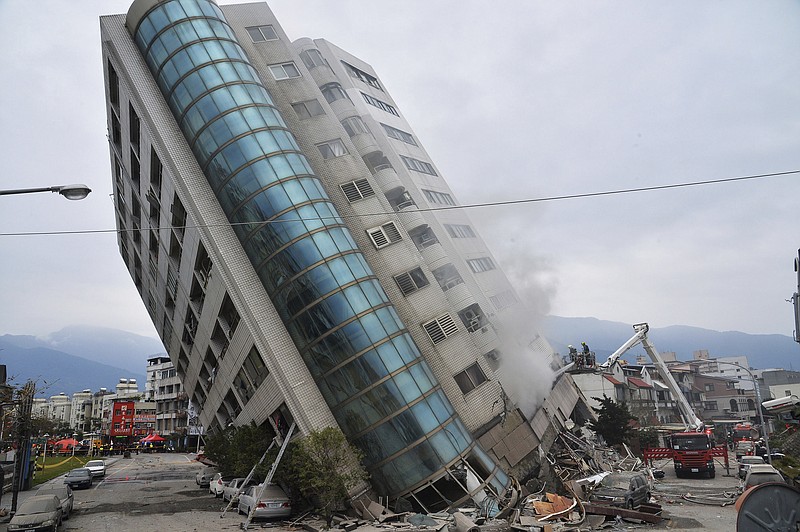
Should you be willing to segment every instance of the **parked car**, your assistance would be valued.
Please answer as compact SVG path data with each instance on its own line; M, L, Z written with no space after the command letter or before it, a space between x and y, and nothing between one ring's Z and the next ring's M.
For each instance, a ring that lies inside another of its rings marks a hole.
M597 503L623 507L631 509L639 506L650 499L649 485L644 473L624 471L625 472L614 472L604 477L593 490L590 496L590 500Z
M68 485L48 484L39 488L36 495L56 495L59 499L62 511L62 520L68 520L74 505L74 495L71 487Z
M195 480L199 487L203 488L205 487L209 487L210 481L216 472L215 468L207 467L197 472Z
M737 460L739 460L744 456L748 456L755 455L755 446L754 442L747 440L743 440L736 442L735 453Z
M738 468L738 475L740 479L744 479L751 465L762 464L766 463L765 462L762 456L744 456L740 458Z
M236 504L238 499L236 494L239 489L243 487L245 478L241 477L238 477L231 480L223 489L223 493L222 497L224 501L233 501L234 504ZM251 480L249 485L253 485L256 483Z
M785 480L779 471L769 464L755 464L750 466L745 478L743 489L746 490L754 486L768 482L776 482L785 483Z
M217 498L221 497L223 493L224 487L228 484L228 480L223 477L222 473L216 473L210 480L209 488L209 492Z
M289 499L285 492L277 485L269 484L263 487L263 491L259 498L259 493L262 489L262 485L249 486L239 497L238 508L239 513L249 514L252 509L256 509L252 518L269 518L288 517L291 513L291 504Z
M91 487L93 478L90 470L84 467L85 468L77 468L68 472L64 479L64 483L73 488L79 488L84 487L86 488Z
M61 505L59 499L56 495L36 495L22 502L14 516L10 521L7 528L8 531L49 531L56 532L62 521L62 514Z
M91 471L93 477L104 477L106 473L106 468L104 460L90 460L83 466Z

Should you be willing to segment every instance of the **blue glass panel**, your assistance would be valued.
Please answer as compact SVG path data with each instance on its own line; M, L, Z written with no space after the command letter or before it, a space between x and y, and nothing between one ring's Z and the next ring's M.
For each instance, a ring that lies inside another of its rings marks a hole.
M250 130L240 110L238 110L227 114L223 119L231 135L231 138L245 133Z
M387 334L380 321L376 313L371 313L361 318L361 322L369 338L369 342L370 344L379 342L382 339L387 336Z
M417 420L412 410L405 410L390 420L390 422L395 428L403 444L401 448L411 444L417 440L425 436L425 431L423 431L418 419Z
M209 55L204 46L204 43L196 43L186 48L188 54L192 62L196 66L200 66L209 62L211 59Z
M409 372L417 385L423 393L425 393L432 389L435 383L428 379L428 376L420 364L415 364L409 368Z
M215 36L215 35L208 20L206 19L195 19L190 22L194 30L197 34L199 38L204 39L211 38Z
M279 179L281 179L294 176L294 174L286 159L284 155L276 155L269 157L270 163Z
M269 154L279 150L278 145L273 136L273 132L269 131L260 131L255 135L265 154Z
M202 44L212 60L220 60L228 58L220 42L216 41L207 41Z
M395 339L395 344L397 347L401 357L407 365L420 357L418 350L408 334L405 334Z
M395 347L394 339L379 346L378 345L377 352L389 372L393 372L401 368L404 364Z
M232 143L234 144L229 145L221 152L224 156L230 168L236 169L243 165L247 160L247 159L243 154L237 143Z
M429 441L437 454L443 462L449 462L457 457L459 453L458 449L455 447L456 443L455 437L451 436L451 430L446 427L429 437ZM421 405L425 403L420 403Z
M162 5L151 12L147 17L152 23L156 32L157 32L169 25L169 21L164 11Z
M174 29L175 28L170 28L164 32L160 35L159 40L168 56L177 50L182 47L185 41L181 41Z
M361 260L361 255L346 255L345 259L349 269L356 278L360 278L365 277L371 274L371 271L365 268ZM330 232L335 238L337 230L332 230ZM342 251L344 250L340 243L337 247Z
M440 423L436 419L430 406L425 399L424 400L411 407L411 411L415 419L419 425L422 433L428 433L439 427Z
M295 175L311 174L305 164L305 159L300 154L292 153L286 154L286 158L292 170Z
M183 80L181 84L187 91L192 99L193 100L197 98L205 92L206 88L198 72L194 72Z
M190 22L184 22L177 25L172 28L171 31L174 31L178 38L180 42L184 43L188 43L193 41L198 40L199 37L192 23ZM171 48L167 48L173 51L177 48Z
M228 88L231 94L238 106L245 106L249 105L253 103L249 93L248 92L245 85L233 85Z
M136 42L140 49L144 49L151 41L155 35L156 31L150 19L151 18L144 18L141 22L137 31L136 38Z
M193 134L203 126L204 120L196 106L191 106L186 112L183 118L182 125L186 133L194 135Z
M419 388L408 371L404 371L397 374L393 377L404 399L407 403L413 401L421 396L421 392Z
M179 2L169 2L163 5L166 12L167 17L171 22L175 22L186 18L186 14Z
M370 471L370 481L377 493L399 493L408 487L405 484L393 462L388 462L379 468Z
M427 397L426 401L432 410L436 420L440 423L444 423L452 416L445 405L445 400L442 395L443 392L438 391Z
M375 315L380 321L384 336L387 336L399 331L400 329L397 324L393 320L389 311L387 308L382 308L375 311ZM374 328L372 332L374 331L374 334L378 334L378 328Z
M180 75L174 65L172 61L168 61L162 68L160 75L159 84L162 89L169 90L175 83L179 79Z
M204 85L209 89L212 89L221 85L224 83L216 67L213 63L212 65L208 65L199 70L198 74L203 81Z
M198 16L202 16L202 12L197 4L196 0L179 0L179 2L188 16L193 17Z
M160 65L164 62L168 55L162 44L160 39L157 39L153 44L150 49L148 56L148 64L152 70L157 70Z
M405 485L412 485L435 473L443 465L428 441L423 441L400 456L393 461L397 469L397 473Z
M366 284L370 281L366 281L347 288L344 291L351 306L356 314L363 312L371 308L370 303L364 295L362 288L362 285Z
M299 151L299 148L294 140L293 136L289 134L283 130L276 130L274 133L279 146L282 150L289 151Z
M189 58L187 50L182 50L177 53L170 59L170 63L174 66L178 73L179 77L184 75L188 72L194 67Z
M362 322L363 318L343 326L343 330L352 346L354 353L365 349L371 345L372 343L367 335Z
M212 100L214 101L220 111L221 112L225 112L237 106L226 86L214 91L211 95Z
M214 10L211 3L206 1L198 0L199 6L203 14L210 17L217 17L224 18L219 14Z

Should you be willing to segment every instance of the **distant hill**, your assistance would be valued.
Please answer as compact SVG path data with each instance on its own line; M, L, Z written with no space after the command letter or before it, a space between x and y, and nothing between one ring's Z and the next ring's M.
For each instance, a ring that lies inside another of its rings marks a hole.
M9 384L20 385L30 379L36 383L38 397L47 397L64 392L69 394L90 388L94 393L103 387L113 391L120 378L135 378L139 384L139 389L144 391L145 375L145 364L141 365L137 372L96 362L72 355L62 351L39 347L21 347L7 340L9 335L0 337L0 361L7 366Z
M154 355L164 353L165 349L159 339L139 335L125 331L108 328L85 326L70 326L43 337L15 335L2 335L0 339L11 345L26 348L43 348L59 351L106 365L124 369L131 373L143 373L147 359Z
M693 360L693 351L706 349L712 357L734 356L741 355L747 356L751 367L758 369L777 368L800 370L800 345L789 336L774 334L750 334L734 331L722 332L688 326L672 326L655 329L652 325L648 335L659 352L674 351L679 360ZM557 351L566 355L568 343L578 347L584 340L596 354L598 361L602 361L634 335L632 324L600 320L592 317L572 318L547 315L542 324L543 333ZM636 356L645 354L640 345L629 351L623 358L631 362L635 361Z

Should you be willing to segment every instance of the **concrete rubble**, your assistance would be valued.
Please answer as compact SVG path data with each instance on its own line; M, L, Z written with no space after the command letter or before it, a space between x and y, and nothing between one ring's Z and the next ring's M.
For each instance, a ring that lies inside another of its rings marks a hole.
M361 497L353 502L349 515L336 515L332 524L332 530L367 532L384 532L395 530L406 532L551 532L571 530L600 530L622 526L629 528L647 527L663 520L660 505L650 501L633 510L590 501L592 491L602 478L614 471L643 471L652 487L653 472L625 446L623 453L596 443L592 434L587 433L580 436L565 431L560 434L547 457L550 473L549 478L529 478L523 486L515 482L515 494L493 506L463 507L443 512L424 514L413 512L396 513L377 502ZM320 532L325 529L325 521L316 515L308 514L286 524L311 532Z

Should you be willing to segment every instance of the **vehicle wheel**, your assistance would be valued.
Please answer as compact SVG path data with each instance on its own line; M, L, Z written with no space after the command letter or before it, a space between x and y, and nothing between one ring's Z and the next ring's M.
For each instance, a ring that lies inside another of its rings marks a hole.
M626 508L631 510L634 508L634 504L632 499L631 499L626 502Z
M710 479L714 479L715 477L715 470L710 470L712 471L709 471L708 475Z

